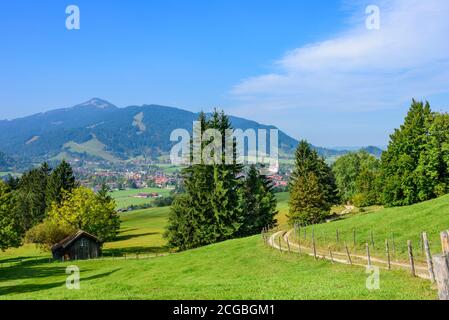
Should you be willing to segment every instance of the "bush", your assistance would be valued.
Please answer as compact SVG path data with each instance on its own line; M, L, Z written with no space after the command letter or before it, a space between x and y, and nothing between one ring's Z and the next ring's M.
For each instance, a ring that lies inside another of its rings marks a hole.
M361 208L364 207L369 207L369 206L377 204L377 202L372 200L374 199L368 194L358 193L352 198L352 202L354 206Z
M164 207L171 206L174 200L174 198L173 196L169 196L167 197L163 197L159 198L154 201L154 206L157 207Z
M39 246L43 250L49 250L52 246L56 244L65 238L76 232L76 229L67 225L59 224L47 219L43 223L39 224L28 230L25 236L25 241L28 243L33 243Z
M111 241L115 240L120 228L120 219L115 209L116 204L112 198L104 190L96 194L92 190L82 187L78 187L69 192L64 193L61 204L54 203L48 214L50 219L60 224L83 230L96 236L103 242Z

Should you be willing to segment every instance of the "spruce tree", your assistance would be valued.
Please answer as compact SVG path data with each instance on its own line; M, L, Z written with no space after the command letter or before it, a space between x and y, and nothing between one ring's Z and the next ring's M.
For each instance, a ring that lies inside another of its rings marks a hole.
M21 222L23 230L25 231L44 220L47 210L46 191L51 170L47 163L43 163L41 167L30 170L23 175L18 182L14 192L14 196L17 200L15 209L17 214L21 216Z
M71 192L76 186L77 188L77 183L74 175L73 170L69 163L68 164L64 159L55 170L51 174L48 180L47 189L46 187L47 195L47 206L50 207L53 202L60 204L62 200L64 191Z
M290 180L290 186L289 219L291 223L300 223L304 224L321 222L330 212L330 207L338 201L337 188L334 175L332 171L322 158L313 150L308 142L303 140L298 146L295 155L295 167Z
M239 232L241 236L246 236L258 234L266 227L272 227L276 225L276 221L275 217L277 213L277 201L273 189L273 184L267 177L260 174L260 172L254 164L249 169L244 182L242 191L243 207L243 214L244 220L240 232Z
M294 183L291 185L289 205L290 208L288 216L290 224L294 224L298 223L302 225L308 225L320 223L329 215L331 205L326 198L326 197L318 178L314 172L308 172L301 176L298 176Z
M225 240L235 237L242 223L242 211L239 190L241 183L239 176L243 167L237 163L225 164L225 134L227 129L231 129L230 121L223 112L215 111L208 120L205 114L201 113L198 120L202 125L202 134L208 129L216 129L222 134L222 155L220 161L209 164L204 163L203 157L201 163L192 165L182 171L184 193L175 199L172 205L166 236L171 246L184 250ZM213 139L202 141L200 148L201 155L205 148ZM211 154L212 159L216 154Z
M214 216L216 219L216 230L213 231L220 236L215 241L221 241L233 238L238 232L242 224L242 210L239 189L241 186L241 174L243 169L242 165L236 163L235 153L235 143L232 149L232 153L233 164L225 164L226 144L226 130L232 129L229 118L222 112L214 111L210 123L210 127L214 129L218 129L221 134L222 139L221 143L222 149L221 163L213 165L213 187L210 199Z
M24 232L21 222L21 218L14 209L16 200L8 185L2 181L0 181L0 250L4 251L5 250L12 247L17 247L21 245L22 239Z
M107 185L106 183L102 183L97 193L97 197L103 202L109 202L113 201L113 199L110 194L111 190Z

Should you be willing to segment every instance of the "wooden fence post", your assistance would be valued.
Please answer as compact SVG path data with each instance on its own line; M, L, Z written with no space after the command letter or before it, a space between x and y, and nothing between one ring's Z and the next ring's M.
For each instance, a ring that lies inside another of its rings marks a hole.
M334 264L333 254L332 253L331 247L329 244L328 248L332 264Z
M433 284L435 281L435 276L434 269L433 265L431 252L427 234L428 233L424 232L422 234L422 238L424 246L426 257L428 268L430 279Z
M435 255L432 260L433 261L435 277L438 289L439 299L442 300L449 300L449 263L448 259L449 255L448 256L449 250L449 236L448 231L440 233L443 254L439 255Z
M397 260L396 250L395 241L394 233L392 233L392 247L393 251L394 259Z
M289 244L289 239L287 236L287 240L288 252L291 253L290 242Z
M424 232L422 232L421 235L421 253L424 257L426 253L425 250Z
M336 236L337 244L340 244L340 236L339 229L336 229Z
M445 231L440 234L442 246L442 253L445 255L449 253L449 235L448 231Z
M370 232L371 238L371 243L373 250L375 249L375 245L373 231Z
M346 252L350 265L352 265L352 261L349 250L348 251L348 247L345 241L345 246Z
M314 226L312 229L312 240L313 250L314 258L317 259L316 246L315 241L315 237Z
M412 243L409 239L407 242L408 252L410 263L410 267L411 275L415 277L416 276L414 260L413 253Z
M443 254L433 256L433 262L435 274L436 281L438 289L439 299L442 300L449 300L449 266L448 255Z
M388 262L388 270L391 270L391 261L390 254L389 245L388 238L385 242L386 246L387 264Z
M278 240L279 248L280 252L282 252L281 235L280 237L279 235L279 242Z
M371 264L370 250L369 245L370 244L366 243L366 250L367 260L368 266L370 269L372 265Z
M354 227L353 232L353 247L356 248L356 230Z

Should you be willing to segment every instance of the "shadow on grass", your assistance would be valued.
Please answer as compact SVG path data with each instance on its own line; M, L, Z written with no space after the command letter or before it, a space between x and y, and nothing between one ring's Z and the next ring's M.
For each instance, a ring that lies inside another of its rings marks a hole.
M0 281L9 281L32 278L43 278L59 274L63 275L65 274L66 266L61 265L59 261L43 257L35 259L24 260L25 258L21 257L19 260L23 259L23 262L0 268Z
M145 246L140 246L138 247L115 248L113 249L105 249L103 252L103 256L108 257L119 257L127 255L146 254L160 254L169 252L169 248L166 246L160 246L156 247L152 246L144 247Z
M0 261L0 271L8 270L13 268L17 269L21 267L23 268L24 267L37 266L42 264L46 264L50 263L54 261L51 257L44 257L40 256L42 257L22 257L7 259ZM2 273L1 271L0 274L0 278L1 280Z
M119 232L124 233L130 232L138 230L140 229L137 228L124 228ZM122 222L123 224L123 221Z
M46 271L41 270L40 277L44 276L46 277L59 275L63 275L64 277L61 281L39 284L28 284L18 285L4 286L0 286L0 296L6 295L26 293L33 292L50 289L58 287L64 287L66 278L65 268L57 267L59 268L54 268L44 270ZM121 269L116 269L111 271L95 275L88 277L81 277L81 283L84 281L94 280L106 277L120 270ZM33 278L37 277L35 274Z
M161 233L155 232L150 232L148 233L135 234L129 235L119 235L116 240L116 241L113 242L119 241L123 241L128 240L135 238L146 236L157 235Z
M5 281L9 281L25 279L32 278L43 278L53 276L56 274L65 274L65 267L59 266L52 266L48 265L46 266L42 266L27 264L22 264L20 265L16 265L9 267L1 269L0 276L0 282Z
M19 262L23 260L34 259L37 257L27 256L23 256L25 257L17 257L4 259L0 259L0 264L16 262Z

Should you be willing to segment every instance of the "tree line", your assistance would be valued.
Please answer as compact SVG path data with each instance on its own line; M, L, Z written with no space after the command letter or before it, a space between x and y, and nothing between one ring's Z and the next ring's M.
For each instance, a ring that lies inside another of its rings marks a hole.
M429 103L420 102L413 100L404 122L390 137L390 141L387 149L379 159L363 151L342 156L330 167L312 150L306 141L302 141L299 145L295 155L295 166L290 183L290 206L289 218L291 223L311 224L321 222L329 215L331 206L340 203L351 203L360 207L364 207L372 205L399 206L409 205L428 200L447 194L449 190L449 115L445 113L432 112Z
M165 234L170 246L181 250L185 250L202 246L238 237L253 235L261 232L263 228L274 226L276 222L275 217L277 204L272 184L266 176L261 175L260 170L255 165L247 167L237 163L236 145L234 144L233 164L228 164L224 161L226 145L223 140L221 155L223 158L213 164L205 164L204 162L190 166L182 170L182 193L176 197L171 207L168 226ZM200 114L198 120L201 124L201 134L210 129L215 129L219 131L223 139L226 137L226 130L232 129L229 118L223 112L214 111L209 118L204 113ZM204 140L201 146L201 155L205 148L212 140ZM215 159L212 149L210 158Z
M97 236L104 242L116 238L120 225L120 221L115 209L115 202L109 195L109 191L104 184L100 191L95 193L89 189L80 186L76 180L71 166L66 161L62 161L54 170L46 163L25 173L19 178L9 176L5 182L0 181L0 249L4 250L10 247L18 247L25 241L35 243L46 249L76 231L81 229Z

